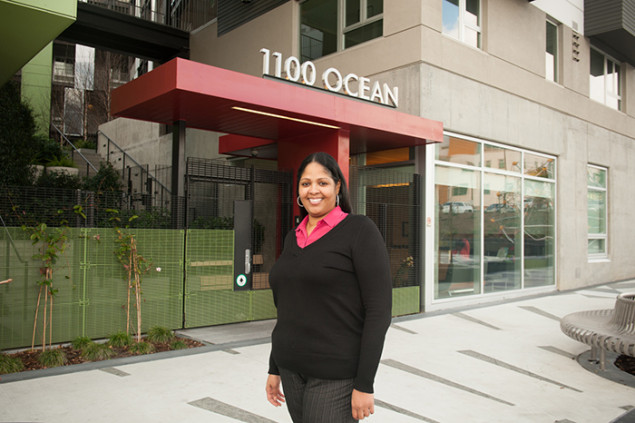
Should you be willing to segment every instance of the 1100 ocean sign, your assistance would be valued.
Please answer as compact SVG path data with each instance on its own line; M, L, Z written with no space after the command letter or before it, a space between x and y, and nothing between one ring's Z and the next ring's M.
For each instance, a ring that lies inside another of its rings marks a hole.
M398 87L390 87L385 83L381 84L377 81L372 81L368 78L359 76L353 73L343 76L341 72L335 68L330 67L321 74L321 82L325 89L332 92L342 93L348 96L362 99L393 107L398 107ZM291 56L283 60L282 54L278 52L273 52L263 47L260 51L263 55L263 75L273 76L314 87L318 75L315 64L310 61L300 62L298 58ZM273 73L270 69L273 61Z

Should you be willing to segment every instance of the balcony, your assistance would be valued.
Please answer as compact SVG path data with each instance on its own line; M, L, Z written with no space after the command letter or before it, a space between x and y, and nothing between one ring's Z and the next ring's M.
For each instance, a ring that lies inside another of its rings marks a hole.
M584 0L584 19L585 35L590 39L592 44L600 48L620 61L625 61L635 66L635 3L631 0Z

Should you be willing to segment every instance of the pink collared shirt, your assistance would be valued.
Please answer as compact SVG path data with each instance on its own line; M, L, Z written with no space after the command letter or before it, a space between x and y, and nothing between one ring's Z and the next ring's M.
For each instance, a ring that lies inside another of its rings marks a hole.
M327 233L345 218L349 214L342 211L340 207L337 206L323 218L319 221L309 236L306 227L309 216L305 217L296 229L296 237L297 243L300 248L304 248L319 239Z

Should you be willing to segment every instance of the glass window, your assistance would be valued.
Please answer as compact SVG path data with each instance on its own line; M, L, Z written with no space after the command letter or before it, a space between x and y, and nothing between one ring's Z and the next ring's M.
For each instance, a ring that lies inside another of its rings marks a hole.
M383 0L367 0L367 8L366 6L367 14L367 18L370 18L378 15L382 15L383 13Z
M521 179L517 177L485 173L483 187L489 193L483 197L484 218L483 222L484 242L483 252L484 278L484 292L519 289L521 285L522 244L523 240L521 229L521 217L523 206L521 191Z
M486 165L485 166L492 169L492 164L497 164L494 168L509 171L520 172L521 155L520 151L500 147L486 144L483 153Z
M618 63L596 49L591 49L590 56L590 98L617 110L621 110L622 95L621 80L621 69Z
M343 32L344 40L344 48L349 48L375 38L381 37L383 33L383 0L340 0L345 2L345 27Z
M435 269L438 282L435 287L435 298L445 298L454 296L476 294L480 293L480 225L480 172L471 170L441 166L436 167L436 203L438 207L437 220L436 245L437 257Z
M441 299L461 295L475 295L527 288L555 285L555 195L556 189L555 158L522 150L509 148L474 139L466 139L458 135L445 134L443 143L435 145L435 200L436 208L435 245L436 249L434 299Z
M607 254L607 169L589 165L587 168L587 182L588 188L587 192L588 234L588 253L590 257L605 257Z
M301 57L302 61L311 60L333 53L337 51L338 35L338 27L337 23L338 9L338 0L322 0L320 1L311 1L302 3L300 12L301 26Z
M524 286L528 288L555 284L555 211L554 207L555 191L555 184L550 182L531 180L525 180L524 187Z
M361 18L361 0L346 0L345 13L345 25L348 26L356 24L360 22Z
M383 36L383 0L313 0L302 2L300 14L301 26L301 57L303 61L316 59L343 49Z
M456 137L445 135L444 138L443 143L436 148L436 159L453 163L474 166L480 166L481 159L480 150L480 143L475 142Z
M362 43L370 40L382 36L383 32L383 21L379 20L352 30L345 33L345 48L349 48Z
M558 25L550 20L547 20L546 25L546 48L545 52L546 56L546 79L555 82L559 82L558 73Z
M480 3L480 0L443 0L442 9L443 29L443 33L448 35L458 40L477 48L481 47Z

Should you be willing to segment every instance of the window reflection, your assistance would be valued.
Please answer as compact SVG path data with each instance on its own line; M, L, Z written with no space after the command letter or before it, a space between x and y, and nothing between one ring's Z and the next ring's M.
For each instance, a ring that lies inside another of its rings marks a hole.
M436 148L436 159L452 163L469 165L472 166L480 166L480 144L476 142L470 141L456 137L445 135L444 138L443 143Z
M443 27L443 33L451 36L459 40L459 0L444 0L442 5Z
M521 154L519 151L509 149L490 145L484 145L484 154L485 167L502 170L520 172Z
M556 24L548 20L546 23L546 47L545 51L546 75L546 79L554 82L558 82L558 65L557 61L558 57L558 28Z
M522 203L520 178L508 176L489 174L484 174L484 185L485 191L484 200L484 292L517 289L521 288L521 259L522 255L521 217Z
M435 287L435 298L445 298L453 296L480 293L480 212L480 181L479 172L440 166L436 167L436 204L438 204L436 242L437 257L436 266L437 283Z
M435 200L437 206L435 240L435 299L446 298L457 295L470 295L551 285L555 285L555 159L538 154L460 138L445 134L444 142L435 146ZM591 168L589 175L589 184L605 184L606 178L601 172L594 172ZM589 239L589 252L603 248L602 241ZM597 217L593 223L601 229L602 222Z
M555 278L554 258L555 254L554 234L555 212L554 207L555 185L551 183L531 180L525 180L524 215L525 220L524 229L524 263L525 267L524 278L525 287L541 286L554 284Z
M555 179L555 163L553 159L546 157L529 153L524 153L524 173L531 176L550 179Z
M589 165L587 168L587 209L588 231L588 254L591 256L606 256L607 252L606 246L607 232L607 169Z

